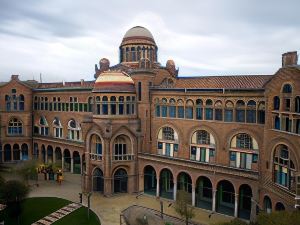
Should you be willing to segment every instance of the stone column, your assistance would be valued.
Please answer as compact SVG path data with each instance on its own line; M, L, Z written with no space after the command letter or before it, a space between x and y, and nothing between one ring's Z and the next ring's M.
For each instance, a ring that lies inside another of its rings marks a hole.
M82 155L79 154L80 160L80 174L83 174L83 160L82 162L83 158L82 160Z
M71 158L71 167L70 172L73 173L74 172L73 169L74 161L72 156Z
M62 155L62 159L61 162L62 160L62 164L61 167L63 172L64 170L64 157Z
M212 190L212 196L213 194L212 198L213 196L212 201L212 211L215 212L216 210L216 204L217 198L216 200L217 190L213 189L215 190Z
M173 200L176 201L177 189L177 182L174 182L173 193Z
M236 192L235 194L235 198L234 213L234 217L238 217L238 204L239 196Z
M156 197L159 197L160 189L160 184L159 186L160 181L160 177L157 177L156 191Z
M192 185L192 206L195 206L195 187L196 186Z

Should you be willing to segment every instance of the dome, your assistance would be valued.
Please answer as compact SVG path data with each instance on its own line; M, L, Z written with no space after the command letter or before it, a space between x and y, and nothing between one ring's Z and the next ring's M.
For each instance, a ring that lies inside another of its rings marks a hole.
M136 26L130 29L125 33L124 38L140 37L144 37L149 38L154 40L153 36L149 30L144 27L140 26Z
M133 43L141 42L151 44L155 44L154 38L150 31L144 27L140 26L137 26L133 27L126 32L123 38L122 43L121 45L130 43L134 42Z
M95 82L93 92L113 93L114 91L115 93L122 92L135 92L135 89L134 82L130 76L124 72L118 71L106 71L100 74Z

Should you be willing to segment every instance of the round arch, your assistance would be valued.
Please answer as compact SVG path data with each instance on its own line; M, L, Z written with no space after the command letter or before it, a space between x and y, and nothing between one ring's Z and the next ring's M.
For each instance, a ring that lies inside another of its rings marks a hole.
M73 173L77 174L81 174L81 160L80 155L78 151L74 151L73 154Z
M114 193L127 193L128 189L128 175L126 169L122 168L119 168L115 170L113 177L113 187Z
M284 211L285 209L285 207L283 203L279 202L278 201L275 205L275 210L278 211Z
M235 201L235 191L234 186L230 181L226 180L222 180L218 182L217 187L217 194L216 211L220 213L232 216L234 215Z
M170 169L166 168L164 168L160 171L159 188L160 191L159 196L161 197L169 199L174 199L174 180L173 175Z
M103 172L99 167L95 167L92 173L93 191L98 192L99 192L103 193L104 189L104 183Z
M48 145L47 148L47 163L51 163L49 164L53 163L53 147L50 145Z
M123 160L132 160L134 155L134 145L131 136L126 134L117 134L119 135L115 135L111 142L113 151L112 154L113 160L118 160L116 161Z
M55 163L57 167L62 168L62 152L60 147L56 147L55 150Z
M43 143L41 147L42 161L44 163L46 163L46 149L44 144Z
M199 176L196 182L195 191L195 206L201 208L209 210L212 210L212 205L213 189L211 180L208 177L204 176Z
M8 162L12 160L12 154L11 145L9 144L5 144L4 147L4 162Z
M157 181L156 172L153 166L149 165L148 165L146 166L145 166L143 171L144 175L144 193L156 196Z
M238 206L239 204L238 211L238 217L243 219L250 220L251 213L252 199L252 191L251 187L247 184L242 184L239 188L239 201Z
M64 160L64 171L70 172L71 170L71 155L69 150L67 149L65 149L63 154Z
M272 202L269 196L265 195L267 196L264 196L263 203L263 208L266 213L271 213L272 211Z
M19 144L14 144L13 147L13 160L15 161L16 160L20 160L20 155L21 153Z
M28 145L25 143L23 143L21 147L21 160L28 160L29 159L28 156L29 158L28 153Z

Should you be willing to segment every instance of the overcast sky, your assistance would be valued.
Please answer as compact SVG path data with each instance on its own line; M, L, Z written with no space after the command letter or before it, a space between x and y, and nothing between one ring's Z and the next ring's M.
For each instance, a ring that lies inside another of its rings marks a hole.
M11 74L20 74L22 80L31 79L38 79L41 72L44 82L58 81L93 80L94 64L98 63L101 58L105 57L109 59L112 65L118 63L118 48L126 31L133 26L139 25L144 26L151 31L159 48L158 57L163 66L169 58L174 60L180 76L225 75L236 74L274 74L281 65L281 54L288 51L300 50L300 0L279 1L245 0L186 0L182 1L166 0L140 0L134 1L118 0L47 0L0 0L0 82L9 80Z

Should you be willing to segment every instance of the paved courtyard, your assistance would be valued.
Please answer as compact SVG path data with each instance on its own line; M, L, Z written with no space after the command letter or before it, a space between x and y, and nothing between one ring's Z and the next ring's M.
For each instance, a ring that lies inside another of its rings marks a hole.
M97 214L101 221L101 225L118 225L120 220L120 212L124 209L134 204L139 205L158 210L160 210L160 202L155 197L144 195L142 195L137 198L136 199L136 195L126 194L122 194L113 196L109 198L103 196L97 193L93 193L91 200L91 207L93 211ZM59 197L67 199L75 202L79 202L79 197L78 193L81 192L81 176L73 174L64 174L65 178L61 186L54 181L39 181L39 187L33 187L29 197ZM197 208L195 211L196 216L193 220L200 223L205 224L215 224L216 222L225 221L232 219L233 218L217 214L213 214L209 220L209 216L210 212L202 210ZM169 215L178 216L175 211L173 207L168 207L170 201L164 200L164 212ZM83 204L86 205L85 198Z

